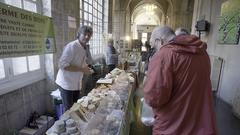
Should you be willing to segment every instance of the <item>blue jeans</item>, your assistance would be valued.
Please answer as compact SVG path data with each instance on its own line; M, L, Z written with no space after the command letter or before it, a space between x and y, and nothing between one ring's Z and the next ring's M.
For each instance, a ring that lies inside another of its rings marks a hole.
M58 86L61 93L62 100L64 107L64 109L65 111L70 109L75 102L77 102L77 101L80 97L80 90L73 91L69 90L66 90L59 86Z

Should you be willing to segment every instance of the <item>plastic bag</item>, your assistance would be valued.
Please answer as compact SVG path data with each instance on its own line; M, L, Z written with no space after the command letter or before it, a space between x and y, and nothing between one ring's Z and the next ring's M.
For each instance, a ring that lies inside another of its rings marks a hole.
M148 126L152 126L154 122L155 121L153 112L152 108L148 105L146 103L144 99L145 98L141 98L141 121L144 125Z
M86 127L83 132L83 135L104 135L105 120L106 116L102 114L96 114L96 115L92 117L92 119L88 122Z

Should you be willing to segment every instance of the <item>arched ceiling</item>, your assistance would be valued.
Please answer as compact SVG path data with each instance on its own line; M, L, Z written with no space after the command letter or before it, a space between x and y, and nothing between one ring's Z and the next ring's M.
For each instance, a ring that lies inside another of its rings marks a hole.
M157 24L161 24L159 23L165 21L163 20L162 20L166 15L168 10L169 13L169 9L172 9L172 5L171 0L125 0L125 5L128 6L124 8L128 8L130 12L131 18L132 21L136 21L136 18L140 15L142 15L142 18L146 18L148 20L143 20L144 22L148 22L149 20L153 21L158 22ZM156 10L155 8L154 11L154 15L152 15L149 17L147 17L146 13L144 14L146 11L143 7L149 4L152 4L157 6Z
M132 14L132 19L130 20L134 21L138 21L136 22L140 21L145 22L153 21L157 22L158 25L160 23L160 19L161 19L164 13L163 12L160 6L159 8L159 5L155 5L158 7L155 9L154 8L154 13L152 14L148 14L144 8L144 6L148 5L149 4L153 4L151 3L140 3L139 6L138 4ZM141 18L139 21L138 18L141 17ZM152 24L151 22L150 24Z
M129 21L136 24L135 20L139 18L140 14L142 16L144 22L146 22L149 20L144 20L146 18L159 22L160 19L160 23L168 25L174 28L177 27L182 26L187 27L191 27L192 14L194 5L194 0L120 0L118 6L118 10L123 10L127 11L130 17ZM157 6L157 9L154 9L154 11L155 15L150 18L146 16L144 8L142 7L147 4L153 4ZM119 1L117 0L116 0L114 1Z
M136 22L136 25L147 25L145 24L150 25L159 25L160 23L160 22L159 16L155 15L157 14L149 15L143 12L139 14L134 18L134 22Z
M176 11L193 11L194 0L121 0L120 5L121 9L126 10L124 9L129 9L131 14L132 15L135 9L139 6L143 4L150 3L157 5L162 11L165 16L169 10L170 9ZM172 10L171 12L173 12Z
M154 4L158 6L162 11L165 15L169 6L170 5L171 5L169 2L169 0L126 0L124 1L128 1L128 3L127 7L125 7L126 9L129 5L130 12L133 13L136 8L141 5L149 3L147 4Z

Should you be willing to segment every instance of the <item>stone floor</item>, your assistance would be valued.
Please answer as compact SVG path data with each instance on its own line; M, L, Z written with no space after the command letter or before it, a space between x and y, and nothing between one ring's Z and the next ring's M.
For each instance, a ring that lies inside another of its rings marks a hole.
M225 102L218 98L216 98L214 103L216 114L217 122L217 126L219 135L240 135L240 119L239 119L233 115L231 108L231 106L226 103ZM143 125L140 120L140 98L143 97L143 93L141 85L140 86L136 92L135 94L134 101L136 109L135 116L136 114L136 119L134 123L132 123L130 133L130 135L151 135L151 128Z

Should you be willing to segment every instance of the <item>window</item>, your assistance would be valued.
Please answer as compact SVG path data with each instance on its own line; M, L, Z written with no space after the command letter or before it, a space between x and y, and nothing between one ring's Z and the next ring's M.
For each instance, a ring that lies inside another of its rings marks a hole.
M32 56L26 56L10 58L6 58L0 59L0 94L3 94L15 89L17 89L24 86L40 80L44 78L44 56L42 55L36 55ZM5 0L5 3L19 8L22 8L29 11L37 13L41 1L33 0Z
M5 0L5 3L13 6L21 8L22 6L22 4L20 0L19 1L13 0Z
M35 3L28 1L24 1L24 5L23 3L24 9L29 11L36 12L37 11L37 7L36 3Z
M0 79L1 79L5 78L5 74L3 61L4 60L0 59Z
M40 56L39 55L36 55L32 56L28 56L28 63L29 71L32 71L40 69Z
M27 72L27 63L26 59L27 61L26 57L18 57L16 58L12 58L13 73L15 75L17 75L22 74Z
M108 32L108 28L107 30L108 24L107 25L108 19L108 0L80 0L80 20L81 24L79 25L89 25L93 27L93 35L89 43L90 43L90 50L93 56L94 55L95 55L103 53L104 47L103 38L103 34ZM82 17L82 13L83 15L83 20Z
M142 39L141 40L144 45L147 40L147 33L142 33Z

